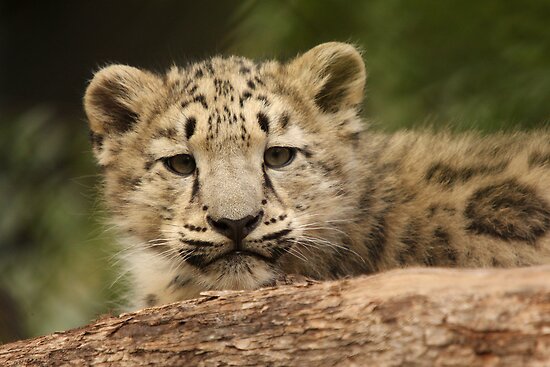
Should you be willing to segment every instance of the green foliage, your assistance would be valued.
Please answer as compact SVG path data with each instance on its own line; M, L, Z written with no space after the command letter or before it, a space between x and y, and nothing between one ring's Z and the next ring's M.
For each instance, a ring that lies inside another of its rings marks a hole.
M512 2L496 0L451 2L430 0L412 1L401 0L344 2L336 0L279 1L265 0L257 3L248 17L240 24L232 51L259 57L291 56L322 42L335 40L352 42L363 48L369 76L365 109L367 116L376 121L381 128L392 130L425 124L463 129L474 128L486 131L509 128L531 128L550 123L550 28L547 24L550 16L550 2L543 0Z
M95 196L96 176L89 173L95 172L87 140L87 129L84 123L60 123L48 108L34 108L17 118L2 121L2 133L0 137L0 154L2 158L3 173L0 177L0 209L3 214L0 219L0 288L8 291L21 309L23 327L30 336L81 325L98 313L107 310L109 303L116 299L116 288L109 288L113 278L109 266L109 257L113 250L109 248L110 236L100 232L96 216L100 211L95 206Z

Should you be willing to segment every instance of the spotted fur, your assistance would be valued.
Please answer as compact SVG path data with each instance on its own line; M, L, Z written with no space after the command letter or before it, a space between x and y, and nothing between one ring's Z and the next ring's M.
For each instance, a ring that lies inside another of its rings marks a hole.
M97 72L85 94L85 108L90 124L94 152L103 171L105 198L126 249L122 252L134 285L134 307L150 306L197 296L201 291L220 289L252 289L270 284L282 274L299 274L318 279L330 279L406 266L506 267L550 263L550 133L546 130L531 133L499 134L488 137L422 132L400 132L389 136L372 131L359 117L366 75L361 56L351 45L328 42L286 63L272 62L256 63L240 57L217 57L182 68L174 67L163 76L123 65L111 65ZM166 159L183 153L193 156L197 168L189 175L179 175L166 168ZM284 166L272 168L264 160L264 152L271 147L291 147L293 158ZM237 222L251 226L243 240L233 240L225 224Z

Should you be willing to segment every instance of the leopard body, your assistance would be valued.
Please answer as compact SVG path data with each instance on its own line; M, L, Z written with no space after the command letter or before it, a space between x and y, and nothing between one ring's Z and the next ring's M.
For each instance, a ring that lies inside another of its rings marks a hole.
M327 42L286 63L271 61L259 63L240 57L217 57L182 68L174 67L163 76L124 65L111 65L97 72L85 94L85 107L91 128L94 153L103 172L105 200L121 237L122 253L133 287L133 308L162 304L198 296L201 291L227 289L252 289L269 285L282 274L297 274L317 279L333 279L406 266L509 267L550 263L550 131L482 136L475 133L460 134L407 131L387 135L373 130L360 117L366 74L360 53L349 44ZM281 166L269 166L265 160L270 148L279 147L291 158ZM183 157L194 164L192 172L173 172L172 157ZM247 230L236 239L226 226Z

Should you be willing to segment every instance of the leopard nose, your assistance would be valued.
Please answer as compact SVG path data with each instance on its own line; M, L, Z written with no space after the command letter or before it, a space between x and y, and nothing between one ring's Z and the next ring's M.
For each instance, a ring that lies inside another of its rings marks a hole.
M243 239L255 229L260 222L264 212L260 212L254 216L250 215L237 220L226 218L214 219L207 215L207 220L212 229L232 240L237 247L241 245Z

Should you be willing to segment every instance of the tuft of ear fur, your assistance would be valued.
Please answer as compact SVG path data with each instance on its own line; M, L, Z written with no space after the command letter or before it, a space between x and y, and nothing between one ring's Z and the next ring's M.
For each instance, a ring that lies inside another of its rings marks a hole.
M134 124L138 121L150 102L159 96L162 86L162 80L151 73L132 67L124 65L111 65L100 70L95 74L86 91L84 98L84 107L92 132L96 134L102 134L123 133L131 129Z
M331 42L318 45L304 54L299 56L290 62L288 66L289 73L313 98L317 106L324 112L336 112L340 110L358 105L362 102L366 77L365 67L360 52L350 44L337 42Z

